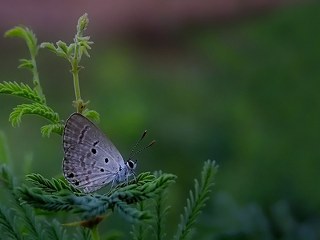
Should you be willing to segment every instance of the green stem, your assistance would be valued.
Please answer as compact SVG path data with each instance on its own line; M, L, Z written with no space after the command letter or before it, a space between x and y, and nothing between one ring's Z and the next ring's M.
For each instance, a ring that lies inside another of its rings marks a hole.
M79 74L78 65L76 61L78 60L75 59L73 64L72 65L72 71L74 87L76 102L82 101L81 100L80 86L79 81Z
M83 102L81 98L80 88L79 79L79 50L78 33L76 34L74 42L75 40L74 56L71 60L72 70L71 70L73 77L74 88L75 94L75 103L77 111L77 112L81 113L83 109Z
M40 97L41 97L44 103L46 102L45 95L43 93L40 83L39 76L37 68L36 59L35 61L35 56L36 55L32 54L31 49L30 49L32 65L33 65L32 73L33 75L33 84L35 85L35 89Z
M96 225L92 228L91 232L92 236L92 240L100 240L99 232L98 231L98 227L97 229L98 225Z

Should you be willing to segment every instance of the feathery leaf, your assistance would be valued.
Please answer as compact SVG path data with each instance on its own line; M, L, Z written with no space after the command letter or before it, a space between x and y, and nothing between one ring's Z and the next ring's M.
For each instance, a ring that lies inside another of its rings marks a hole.
M167 189L165 189L165 190L159 193L154 202L155 204L155 210L154 229L154 239L160 240L165 238L166 234L164 231L165 227L165 218L169 211L170 207L171 206L167 206L166 203ZM162 174L161 171L159 171L155 173L156 176L160 176Z
M22 26L17 26L5 32L5 37L18 37L24 39L31 53L31 55L36 55L38 50L37 44L37 40L35 35L32 30L26 27Z
M38 94L35 90L31 89L29 85L22 83L13 82L9 82L3 81L5 82L0 83L0 93L7 94L8 94L21 97L40 103L44 103L44 101Z
M77 190L70 185L68 184L64 181L60 179L57 179L53 178L50 180L46 178L45 178L40 174L33 173L26 176L26 180L30 182L36 186L38 188L47 193L53 193L58 192L64 190L68 190L72 192L79 192L79 190Z
M19 215L25 227L25 231L27 234L28 239L44 239L45 237L44 227L42 223L39 221L37 221L36 217L33 210L30 206L25 204L26 205L20 205L18 209L17 207L17 212L19 209ZM18 202L17 202L18 204L20 203Z
M63 131L64 125L60 123L56 123L58 124L48 124L41 127L41 132L43 137L44 136L48 137L52 134L50 133L56 133L60 135L62 135Z
M100 121L100 117L99 113L93 110L90 110L86 108L82 113L84 116L93 121L98 122Z
M8 164L9 162L9 151L6 138L5 134L1 131L0 132L0 163L3 164Z
M31 188L24 186L18 189L18 195L26 202L37 208L49 211L64 211L76 213L80 213L83 219L89 219L103 215L110 210L115 210L126 217L127 220L140 220L149 218L149 216L146 212L142 212L128 205L153 197L164 189L168 187L171 183L175 181L175 176L171 174L163 174L152 181L145 181L151 175L141 174L145 179L139 177L136 179L141 179L143 184L138 182L118 189L112 192L109 196L96 194L90 195L85 195L78 193L75 195L72 191L71 187L66 186L65 183L60 180L55 179L49 180L44 178L38 174L28 175L28 181L32 182L37 188Z
M43 117L55 123L59 123L59 117L57 113L55 112L49 107L45 105L38 103L32 103L30 104L22 104L15 107L11 113L9 117L9 120L13 126L18 126L20 125L22 116L26 114L35 114Z
M48 227L47 234L47 238L45 239L55 240L59 240L68 239L66 235L66 229L62 227L60 223L56 220L55 219L46 227Z
M209 197L210 192L213 185L213 180L215 175L217 171L217 167L214 161L209 160L205 162L201 175L201 183L199 184L198 180L195 180L195 188L193 193L190 189L189 196L187 200L187 206L184 207L184 213L181 217L181 220L176 234L174 238L175 240L187 239L190 237L190 233L195 223L197 218Z
M21 62L18 67L19 68L24 68L32 71L34 67L33 62L31 60L27 59L20 59L19 61Z
M4 206L0 206L0 222L1 236L5 238L3 239L19 239L17 240L23 239L21 232L18 228L17 230L18 224L16 224L16 217L12 209L6 208Z

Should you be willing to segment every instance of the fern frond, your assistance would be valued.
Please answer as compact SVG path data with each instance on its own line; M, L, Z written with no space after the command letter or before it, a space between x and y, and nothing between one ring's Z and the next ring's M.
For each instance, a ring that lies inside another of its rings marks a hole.
M187 200L187 206L184 207L184 213L181 217L180 224L178 225L178 229L174 239L179 240L188 238L197 218L209 197L210 192L213 185L213 180L215 175L217 171L217 167L214 161L209 160L205 162L201 175L201 181L200 185L197 179L195 182L194 193L190 190L189 194L189 198Z
M48 137L52 134L50 133L56 133L60 135L62 135L63 131L64 125L60 123L55 123L57 124L50 124L42 126L41 129L42 136L44 136Z
M55 195L51 194L46 194L38 189L31 189L25 186L23 186L18 189L17 193L21 198L21 200L25 201L22 203L27 203L36 208L42 209L48 211L71 211L75 208L72 204L72 199L69 192L66 192L66 196L62 196L58 194Z
M146 221L150 219L151 219L151 217L150 213L145 211L141 211L135 208L131 207L127 204L121 201L115 201L113 209L116 211L129 222Z
M22 104L15 107L11 113L9 117L9 120L13 126L18 126L20 125L22 116L26 114L35 114L43 117L53 122L54 123L59 123L59 117L57 113L55 112L49 107L45 105L38 103L33 103L29 104Z
M11 209L0 206L0 223L1 237L3 237L5 239L13 239L22 240L23 238L20 229L17 229L18 225L16 222L16 217L14 213Z
M7 142L7 140L5 135L1 130L0 133L0 164L8 164L9 162L9 148Z
M70 185L68 184L64 181L60 179L57 179L53 178L50 180L46 178L45 178L40 174L33 173L26 176L26 180L30 182L36 186L38 188L47 193L53 193L58 192L63 190L67 190L73 192L79 192L79 190L77 190Z
M21 62L18 67L19 68L24 68L31 71L32 72L34 68L34 66L32 60L26 59L20 59L20 63Z
M92 236L91 231L89 228L85 228L81 227L82 228L77 228L77 232L74 234L74 238L72 239L83 240L92 240Z
M98 122L100 121L100 117L99 113L94 110L90 110L86 108L82 113L84 116L93 121Z
M70 239L67 237L66 230L66 229L62 227L60 223L56 220L54 219L51 223L50 221L50 226L48 223L46 231L47 234L46 239L53 240L57 240ZM45 238L41 238L39 239L43 239Z
M6 189L11 190L13 190L15 185L15 180L10 173L7 166L5 165L1 165L0 168L0 180L6 188Z
M7 94L8 94L21 97L40 103L44 103L44 100L38 94L36 90L31 89L29 85L23 83L11 82L3 81L5 82L0 83L0 93Z
M29 205L19 205L20 214L19 215L22 220L24 224L25 229L24 231L28 233L28 238L31 239L44 239L45 237L44 227L42 223L39 221L37 221L36 217L33 210ZM18 200L17 203L19 204Z
M154 239L160 240L165 238L166 234L164 231L165 227L165 219L167 214L168 214L170 207L171 206L167 206L166 203L167 189L165 189L165 190L158 194L154 201L155 203L155 209L154 228ZM155 173L156 176L161 176L161 171Z
M31 55L36 55L38 50L37 43L37 39L35 35L32 30L26 27L22 26L17 26L5 32L5 37L18 37L24 39L31 53Z
M164 174L150 182L146 182L142 185L138 183L132 184L119 189L108 196L96 194L92 195L85 195L79 194L75 195L72 191L56 179L48 180L37 174L28 175L28 180L32 182L38 188L28 188L26 186L19 188L18 194L22 200L36 208L38 208L49 211L64 211L76 213L80 213L83 219L89 219L103 215L110 210L114 210L125 216L127 220L137 220L146 219L149 217L147 213L139 211L129 206L129 204L136 203L153 197L174 182L176 177L171 174ZM144 178L148 178L148 175L143 174ZM55 191L55 195L51 193Z
M145 232L146 228L144 228L144 225L141 221L140 223L136 223L132 224L132 230L130 232L133 238L133 240L141 240L145 239ZM145 211L143 202L139 202L138 204L137 202L137 208L141 211Z

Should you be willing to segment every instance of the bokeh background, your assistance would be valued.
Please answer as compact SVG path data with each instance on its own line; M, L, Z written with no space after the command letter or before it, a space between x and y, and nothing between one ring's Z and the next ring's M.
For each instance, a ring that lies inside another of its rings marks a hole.
M319 120L320 99L319 95L320 65L320 4L316 2L247 0L243 1L191 1L78 1L54 2L30 1L2 1L0 9L0 29L2 33L14 26L21 24L32 27L40 42L72 41L78 17L87 11L90 21L88 32L94 42L90 59L84 59L82 65L86 67L80 73L82 98L90 101L90 108L97 110L101 117L100 126L114 142L124 157L128 156L132 146L145 128L149 130L148 140L157 139L157 145L139 155L139 172L159 170L177 174L177 182L171 189L168 201L172 205L168 226L169 237L174 230L189 190L193 185L193 179L199 177L203 162L208 159L215 160L220 165L213 194L197 224L196 236L200 239L320 239L320 195L319 186L320 154L319 147L320 133ZM16 175L22 179L25 173L38 172L47 177L61 176L62 149L60 136L54 135L49 138L42 138L39 129L44 120L31 116L24 117L20 127L13 129L8 121L10 110L22 100L0 94L0 129L5 135L9 144L9 150ZM38 59L40 79L49 104L65 119L73 112L72 102L74 98L71 74L67 63L46 50L41 50ZM16 69L18 58L28 58L27 49L21 40L0 38L1 61L0 68L0 80L31 83L30 72ZM123 224L120 217L116 216L104 223L106 232L125 232L121 239L128 239L129 224Z

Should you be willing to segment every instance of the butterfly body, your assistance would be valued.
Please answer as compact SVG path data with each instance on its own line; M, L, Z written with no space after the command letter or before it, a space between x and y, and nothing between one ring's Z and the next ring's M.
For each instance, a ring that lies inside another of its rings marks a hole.
M66 122L63 135L63 147L65 155L63 162L63 172L65 177L74 187L87 193L95 191L101 188L109 183L116 184L120 183L128 179L128 178L135 173L133 171L136 166L136 162L129 160L125 162L118 150L108 138L104 135L102 131L95 126L92 122L82 115L78 113L75 113L70 116Z

